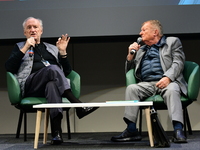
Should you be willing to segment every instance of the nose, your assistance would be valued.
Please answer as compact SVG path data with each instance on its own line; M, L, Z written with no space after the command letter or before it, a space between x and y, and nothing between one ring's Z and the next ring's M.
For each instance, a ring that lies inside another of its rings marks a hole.
M30 31L34 32L36 30L34 29L36 28L32 27L31 26Z

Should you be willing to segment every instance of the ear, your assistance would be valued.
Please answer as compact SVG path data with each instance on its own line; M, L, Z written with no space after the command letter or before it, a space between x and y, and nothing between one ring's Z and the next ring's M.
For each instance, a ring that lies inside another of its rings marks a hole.
M154 36L158 36L159 34L159 32L156 28L154 31Z
M41 30L41 34L43 34L43 27Z
M24 35L26 36L26 31L24 31Z

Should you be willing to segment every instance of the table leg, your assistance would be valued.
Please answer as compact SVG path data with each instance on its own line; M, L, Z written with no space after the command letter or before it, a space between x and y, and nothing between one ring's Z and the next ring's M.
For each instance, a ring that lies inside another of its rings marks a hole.
M34 149L37 149L38 147L39 134L40 130L41 118L42 114L42 110L38 109L37 111L36 120L35 135L34 145Z
M47 134L49 119L49 110L47 107L45 110L44 124L44 133L43 140L43 144L46 144L47 142Z
M145 112L147 124L148 133L149 137L150 145L152 147L154 147L154 144L152 132L152 127L150 115L150 107L146 107L148 108L145 108Z

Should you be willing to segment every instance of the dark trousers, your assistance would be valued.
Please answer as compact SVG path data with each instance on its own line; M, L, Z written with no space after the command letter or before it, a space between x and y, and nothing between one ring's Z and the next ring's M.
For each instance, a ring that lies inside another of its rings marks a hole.
M48 103L62 103L62 96L65 90L70 89L70 85L65 76L63 71L56 65L51 65L46 67L45 67L36 72L31 74L27 79L25 85L25 96L28 97L44 97L46 98ZM51 109L50 110L50 116L52 119L60 113L62 113L62 108L53 108Z

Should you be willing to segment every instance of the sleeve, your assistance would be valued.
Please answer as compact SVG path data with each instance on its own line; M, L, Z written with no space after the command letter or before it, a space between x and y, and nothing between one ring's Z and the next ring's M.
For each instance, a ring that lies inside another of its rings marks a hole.
M125 72L126 74L129 70L134 68L135 67L134 60L129 61L127 60L126 59L125 66Z
M65 58L61 58L59 55L59 61L63 69L63 71L65 75L65 76L69 75L69 74L72 70L72 69L67 57Z
M174 81L179 77L183 70L184 69L185 55L183 51L182 45L180 40L177 38L171 38L173 39L173 43L172 41L168 46L171 52L171 53L170 57L171 55L172 62L170 66L164 74L164 76L170 77L169 78L173 81Z
M20 51L19 47L16 45L15 45L12 51L10 56L6 62L5 64L5 68L7 72L10 72L14 74L17 73L19 68L21 64L22 58L23 58L25 54L24 53Z

